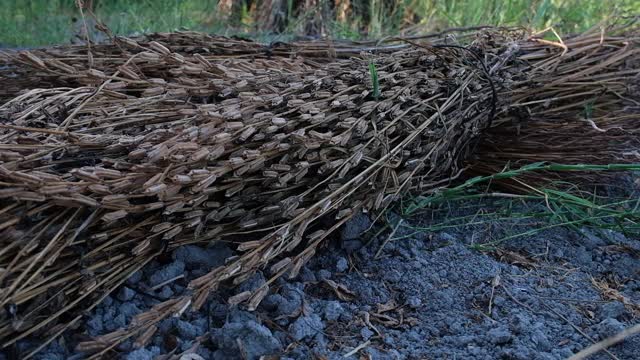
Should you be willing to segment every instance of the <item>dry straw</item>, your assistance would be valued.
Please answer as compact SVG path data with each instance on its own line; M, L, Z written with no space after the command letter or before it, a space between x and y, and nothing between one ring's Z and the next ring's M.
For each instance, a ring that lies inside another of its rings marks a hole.
M241 293L228 300L255 309L278 276L295 276L328 236L358 211L379 212L408 192L422 193L446 186L471 160L476 171L487 171L518 160L588 160L597 155L605 161L622 157L621 148L637 138L638 118L628 107L637 106L637 32L629 28L590 32L558 42L543 41L515 29L491 29L371 42L309 42L267 45L188 32L158 34L139 39L118 38L106 45L72 46L4 54L3 79L0 136L0 303L6 311L0 317L0 346L8 347L31 335L47 339L39 348L79 322L82 316L144 265L165 252L186 244L223 241L235 244L237 252L226 264L189 283L191 293L159 304L134 318L128 327L81 344L78 349L99 356L130 337L143 345L163 318L199 308L223 282L238 285L259 269L271 275L266 284L252 293ZM479 137L489 137L477 147Z

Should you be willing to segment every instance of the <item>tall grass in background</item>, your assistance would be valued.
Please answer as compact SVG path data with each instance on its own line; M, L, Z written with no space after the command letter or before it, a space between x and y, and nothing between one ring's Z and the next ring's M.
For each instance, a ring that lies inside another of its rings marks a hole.
M105 22L114 33L126 35L138 33L175 30L182 28L207 31L219 31L223 28L222 24L212 24L207 21L215 12L218 1L172 0L94 0L95 6L95 12L101 21ZM74 34L74 19L79 18L79 13L73 0L3 0L0 9L0 44L6 46L31 46L61 43L68 43Z
M520 25L541 29L552 26L564 33L572 33L587 29L605 19L623 14L640 14L640 0L604 0L598 1L568 0L378 0L315 0L324 11L340 1L345 2L349 9L347 17L342 19L325 15L323 19L327 35L338 38L372 37L396 33L407 28L431 31L452 27L483 25ZM263 35L255 32L255 19L259 1L235 0L242 12L240 22L231 27L217 16L218 0L94 0L96 13L116 34L127 34L176 30L182 28L227 34L248 32L258 36ZM72 18L79 16L73 0L3 0L0 9L0 44L6 46L32 46L68 42L73 35ZM301 28L294 26L313 9L304 8L303 1L283 0L288 24L287 31L294 32Z

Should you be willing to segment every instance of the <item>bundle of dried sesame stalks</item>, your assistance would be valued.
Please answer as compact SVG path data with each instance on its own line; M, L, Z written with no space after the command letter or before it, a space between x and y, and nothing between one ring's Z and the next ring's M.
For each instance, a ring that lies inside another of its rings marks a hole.
M528 82L512 86L508 108L494 121L492 129L486 133L472 161L474 169L483 174L494 173L503 169L508 163L515 168L530 162L544 161L571 164L602 164L640 162L640 155L637 150L640 146L640 33L637 27L624 27L621 31L600 29L568 38L561 43L555 44L555 49L539 45L548 41L520 43L520 59L532 65L527 70ZM598 178L584 173L572 177L572 181L591 183ZM563 173L566 181L569 174Z
M276 277L295 275L327 236L358 211L381 211L405 193L430 191L445 186L462 171L462 164L487 126L510 128L515 108L533 114L556 109L574 122L582 98L600 92L605 106L621 107L631 90L619 76L626 59L638 52L637 43L618 36L582 35L563 54L562 44L528 38L522 32L492 29L463 35L465 42L453 45L450 33L426 42L422 39L391 39L371 51L372 43L309 43L264 45L191 33L162 34L141 40L119 39L109 45L58 48L4 55L9 68L3 97L12 97L0 109L0 204L0 305L9 310L0 316L0 346L5 347L33 334L53 338L81 320L83 311L90 310L131 275L160 254L185 244L221 241L237 242L237 253L225 265L191 282L191 295L174 298L136 317L129 327L84 344L82 350L98 350L96 356L128 338L140 335L166 316L201 306L222 282L241 283L259 269L267 269L273 277L255 293L241 293L229 301L255 309ZM553 82L544 94L534 86L573 66L565 73L583 88L576 96L565 95L571 87L564 81ZM586 82L584 77L598 75L599 81ZM623 74L638 76L638 66Z

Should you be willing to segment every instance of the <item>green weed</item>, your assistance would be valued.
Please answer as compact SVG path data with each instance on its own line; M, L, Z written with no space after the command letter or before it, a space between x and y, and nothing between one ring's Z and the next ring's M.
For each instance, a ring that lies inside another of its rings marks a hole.
M375 100L377 101L379 97L380 93L379 86L379 82L377 70L375 65L372 60L369 63L369 70L372 83L372 94Z
M568 183L557 184L555 188L530 187L530 192L526 194L510 194L490 192L486 188L493 181L500 179L517 179L526 174L545 171L640 171L640 164L582 165L569 165L536 163L517 169L504 171L494 175L472 178L457 186L426 196L420 196L410 200L401 209L403 216L414 216L428 209L434 213L451 206L464 213L464 205L479 199L493 198L499 203L496 209L488 213L459 216L444 216L444 219L424 227L413 227L414 232L427 231L436 231L464 226L476 226L504 221L512 225L512 232L471 247L482 250L492 249L507 241L517 238L531 236L553 228L564 227L578 231L585 227L598 231L607 230L617 231L626 235L636 237L640 236L640 199L616 199L599 196L595 193L582 191L575 185ZM535 211L511 211L515 208L521 209L523 204ZM533 223L513 223L531 219Z

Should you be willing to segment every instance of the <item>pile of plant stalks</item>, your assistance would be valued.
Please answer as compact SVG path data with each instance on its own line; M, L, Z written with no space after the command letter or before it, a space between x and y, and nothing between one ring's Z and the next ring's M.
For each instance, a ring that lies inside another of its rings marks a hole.
M0 108L0 304L6 311L0 315L0 344L4 349L32 335L45 339L25 357L29 358L66 330L77 327L86 313L153 259L184 244L224 241L235 244L237 252L224 265L189 283L190 294L170 299L135 317L128 327L80 344L78 350L98 357L130 337L144 345L163 318L201 307L221 283L239 285L260 269L271 276L259 290L237 294L228 301L255 310L278 276L294 277L332 232L361 211L377 214L408 193L420 194L441 190L471 167L480 172L516 161L548 160L589 161L633 161L635 157L624 152L637 140L638 116L628 109L637 105L638 68L638 32L627 27L587 33L555 42L534 37L516 29L490 29L368 42L314 42L262 44L189 32L151 35L140 39L114 38L111 44L61 47L4 54L2 98L9 99Z
M568 38L561 43L553 44L560 49L550 56L550 49L531 42L520 44L520 58L531 65L527 70L529 82L515 85L505 96L509 96L508 106L493 123L492 129L484 133L480 146L469 161L472 172L484 175L494 174L508 167L516 168L529 163L541 161L568 164L589 164L636 163L640 161L640 154L637 150L640 145L640 66L639 32L635 29L619 33L598 28L584 34ZM530 183L547 183L551 180L561 179L586 184L593 184L614 174L582 172L551 173L533 178L526 176ZM509 186L513 189L526 190L521 186Z

